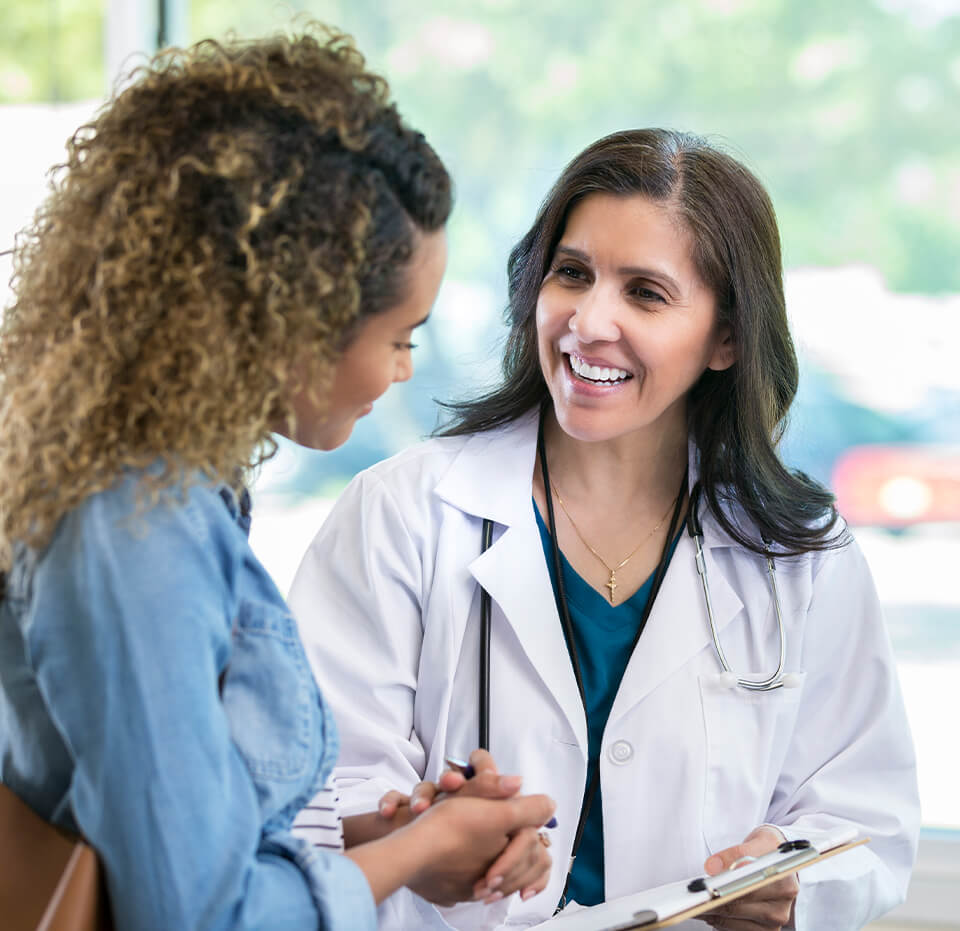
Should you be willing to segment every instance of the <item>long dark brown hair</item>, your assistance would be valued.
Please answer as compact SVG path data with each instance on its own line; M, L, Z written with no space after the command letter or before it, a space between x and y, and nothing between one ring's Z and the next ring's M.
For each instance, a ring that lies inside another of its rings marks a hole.
M477 399L446 405L455 418L438 433L445 436L470 434L508 423L550 401L538 358L535 312L541 286L572 208L589 194L640 195L667 205L692 236L696 271L715 296L719 324L729 326L737 351L737 361L725 371L706 370L688 393L689 429L699 451L703 499L723 528L737 543L761 553L771 544L788 556L843 543L832 494L804 473L787 469L776 452L798 384L798 364L786 317L779 234L772 204L760 181L743 165L699 136L659 129L643 129L614 133L592 144L569 164L546 197L531 228L511 252L508 263L509 288L508 321L510 328L502 362L503 382Z

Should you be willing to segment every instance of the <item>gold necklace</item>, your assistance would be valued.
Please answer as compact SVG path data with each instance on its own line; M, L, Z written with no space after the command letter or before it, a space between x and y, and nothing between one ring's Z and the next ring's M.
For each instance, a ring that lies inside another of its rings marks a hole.
M560 506L580 540L601 563L610 574L609 578L605 585L609 590L610 603L613 604L615 591L618 586L615 573L622 568L661 527L666 519L671 513L676 503L676 499L670 503L667 510L654 528L645 535L636 548L614 567L610 566L603 558L584 538L565 505L555 484L551 479L550 484Z

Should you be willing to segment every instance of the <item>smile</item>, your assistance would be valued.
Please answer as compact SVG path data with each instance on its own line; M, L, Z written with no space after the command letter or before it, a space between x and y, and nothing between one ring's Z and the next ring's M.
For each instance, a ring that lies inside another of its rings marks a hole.
M633 377L631 373L615 367L605 367L590 365L572 353L567 355L570 367L574 374L579 378L585 381L596 384L613 385L621 384Z

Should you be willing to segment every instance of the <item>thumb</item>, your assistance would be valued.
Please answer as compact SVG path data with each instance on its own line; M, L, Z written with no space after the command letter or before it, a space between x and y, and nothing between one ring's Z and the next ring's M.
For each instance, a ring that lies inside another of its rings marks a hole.
M503 803L509 813L510 824L506 829L506 833L512 833L524 827L541 827L550 820L556 808L556 804L553 799L545 795L531 795L511 798Z
M732 868L734 863L744 857L759 857L774 850L783 841L783 836L776 829L766 826L762 826L755 829L741 843L719 851L708 858L705 863L705 870L710 875L715 875L720 872Z
M485 772L498 773L498 769L494 760L488 751L478 748L471 752L469 756L469 762L473 767L476 774L481 774Z

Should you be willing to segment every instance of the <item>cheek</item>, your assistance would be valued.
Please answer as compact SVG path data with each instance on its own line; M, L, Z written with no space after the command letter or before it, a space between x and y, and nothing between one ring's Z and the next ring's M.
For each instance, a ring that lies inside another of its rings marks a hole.
M545 291L538 300L535 317L538 346L549 348L551 343L567 332L569 315L562 312L555 300Z
M365 401L373 401L382 396L392 386L397 366L397 360L395 355L392 351L383 353L376 365L371 367L363 381L364 385Z

